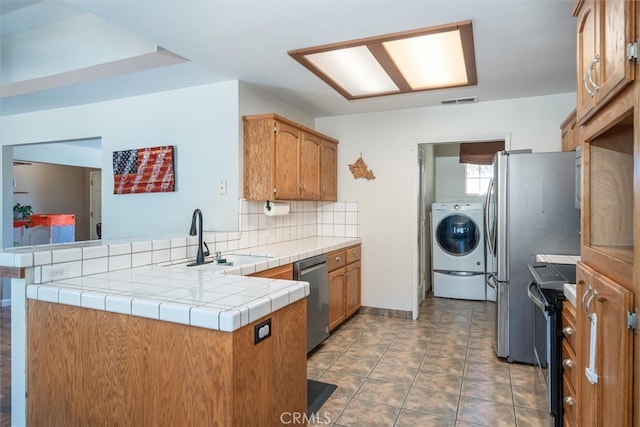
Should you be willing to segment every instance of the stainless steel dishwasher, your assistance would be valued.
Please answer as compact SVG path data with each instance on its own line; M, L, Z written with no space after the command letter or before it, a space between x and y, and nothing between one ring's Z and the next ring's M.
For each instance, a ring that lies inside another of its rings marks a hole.
M329 336L328 296L328 273L327 256L324 254L302 260L293 264L294 280L310 282L310 291L307 301L307 354L316 347Z

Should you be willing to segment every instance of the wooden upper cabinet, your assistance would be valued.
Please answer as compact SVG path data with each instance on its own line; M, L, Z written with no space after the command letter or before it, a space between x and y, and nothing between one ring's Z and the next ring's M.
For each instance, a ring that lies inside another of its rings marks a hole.
M337 201L337 143L323 140L320 149L320 188L321 200L328 201Z
M336 165L338 141L275 114L243 116L244 129L243 196L246 200L336 200L337 190L337 174ZM332 190L333 197L323 197L322 190L323 186ZM332 156L328 156L325 146L333 146ZM331 170L330 174L325 175L325 169Z
M320 185L320 174L321 148L322 140L317 136L309 133L303 132L300 147L300 167L301 199L306 200L319 200L321 196Z
M600 107L608 102L634 80L637 55L633 51L637 49L635 24L636 8L636 1L614 0L579 0L574 9L574 16L578 17L577 28L577 123L582 124L597 112Z
M300 171L299 155L301 135L299 130L287 124L275 121L275 166L272 171L274 184L273 189L273 200L287 200L298 199L300 194L300 184L299 169Z
M561 127L561 145L562 151L574 151L579 144L579 139L576 133L576 110L573 110L570 114L563 122L560 127Z

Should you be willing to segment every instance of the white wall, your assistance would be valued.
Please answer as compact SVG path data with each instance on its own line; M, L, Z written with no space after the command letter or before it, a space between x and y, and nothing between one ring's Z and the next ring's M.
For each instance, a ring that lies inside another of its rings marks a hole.
M363 276L362 305L404 310L412 310L417 282L417 209L418 192L417 177L417 150L420 143L439 143L510 134L510 149L530 148L534 151L560 151L560 124L575 107L575 93L557 95L442 107L435 107L380 113L318 118L315 125L318 130L339 139L338 170L339 200L358 200L360 211L360 234L363 252ZM348 168L358 157L360 153L377 178L371 181L353 178Z
M471 202L484 202L484 195L470 195L466 193L466 164L461 164L458 157L436 157L435 161L436 187L436 192L435 196L436 202L448 202L452 201Z
M2 146L92 138L102 138L101 166L103 173L103 238L138 237L181 232L188 233L192 213L195 208L201 208L204 215L204 229L220 231L238 230L239 146L238 81L230 81L74 107L0 117L0 141ZM176 192L168 193L113 195L112 151L148 147L157 145L174 145L176 149ZM3 221L11 215L10 208L5 209L5 204L11 203L10 195L3 193ZM218 195L217 183L222 180L227 181L227 195Z

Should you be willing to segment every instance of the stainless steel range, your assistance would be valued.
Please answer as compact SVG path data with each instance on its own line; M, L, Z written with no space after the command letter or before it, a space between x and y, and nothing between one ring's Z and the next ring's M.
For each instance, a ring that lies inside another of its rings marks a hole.
M528 288L528 295L538 308L535 312L533 321L534 349L537 364L545 376L548 388L549 412L553 420L553 426L561 427L563 422L562 379L563 372L562 363L562 306L564 299L563 289L565 283L575 283L576 275L576 265L569 264L529 263L528 268L533 279Z

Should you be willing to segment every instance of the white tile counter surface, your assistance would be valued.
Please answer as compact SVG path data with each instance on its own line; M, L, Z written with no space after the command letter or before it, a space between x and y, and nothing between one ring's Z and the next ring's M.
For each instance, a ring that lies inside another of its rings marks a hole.
M309 295L309 283L303 282L252 277L247 275L338 249L361 243L359 238L313 237L263 246L258 246L235 252L239 254L269 256L263 260L231 267L208 269L207 265L189 268L182 263L188 259L172 259L167 262L68 277L26 285L27 298L149 318L231 332ZM56 247L52 247L52 258L56 258ZM92 246L92 256L99 250ZM112 256L124 256L120 252L116 255L110 250ZM61 251L68 251L70 247L66 246Z

